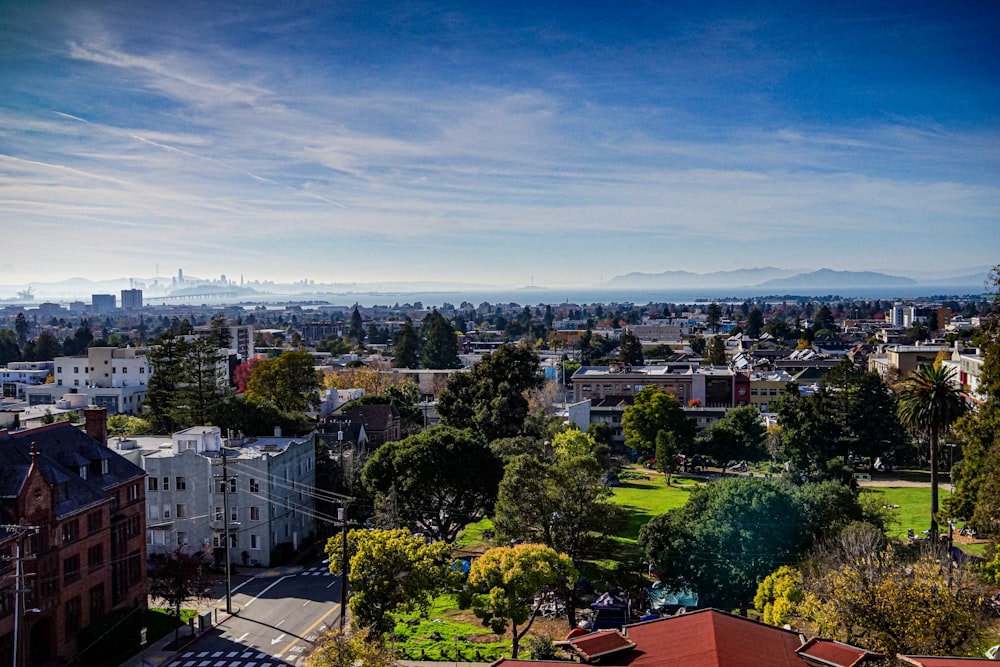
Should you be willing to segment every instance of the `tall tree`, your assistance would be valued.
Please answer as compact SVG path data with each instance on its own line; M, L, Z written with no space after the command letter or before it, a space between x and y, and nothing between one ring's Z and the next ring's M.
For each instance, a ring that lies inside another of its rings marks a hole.
M224 350L230 349L232 345L232 339L231 330L225 317L220 316L216 316L211 319L209 324L210 330L210 337L214 342L214 347Z
M15 318L14 330L16 334L19 346L23 348L26 345L31 328L23 312L19 312Z
M708 344L706 359L705 360L708 365L719 366L723 366L727 364L725 345L723 338L717 335L712 337Z
M12 361L19 361L21 355L16 333L8 329L2 329L0 332L0 366L5 366Z
M436 310L428 314L422 322L423 346L422 355L423 367L429 369L450 369L461 368L462 364L459 355L458 341L453 326Z
M363 324L363 319L356 304L351 315L347 336L349 340L358 346L362 345L365 339L365 332Z
M149 350L148 357L151 368L151 374L147 384L146 399L145 405L149 413L149 418L156 433L168 434L179 430L179 422L174 411L175 399L178 391L185 381L183 365L188 354L189 344L181 338L174 335L171 331L166 331Z
M750 310L747 319L747 324L745 332L747 337L753 339L759 338L764 324L763 314L757 306L753 306Z
M499 347L474 364L469 371L456 373L450 377L445 388L439 395L438 411L444 424L458 428L471 428L488 442L499 438L516 436L521 433L530 408L526 393L542 386L544 382L537 354L528 346L506 344Z
M673 434L677 440L678 446L686 449L693 443L695 432L694 424L687 418L675 397L657 386L647 386L634 395L634 404L625 409L622 419L622 426L626 441L626 445L639 451L648 456L654 452L657 435L661 430Z
M402 440L386 443L377 450L362 470L362 481L367 488L386 495L393 488L399 512L406 524L436 539L452 542L466 524L481 519L493 508L502 472L501 462L484 443L469 432L444 426L437 426Z
M904 424L928 438L931 475L931 536L937 536L938 488L938 451L940 438L965 411L966 405L959 389L953 381L954 370L942 365L921 367L899 385L899 412L901 420Z
M722 311L718 303L712 301L706 309L706 327L717 334L721 327Z
M213 424L216 416L215 411L219 402L230 393L228 370L225 353L217 347L217 340L213 337L201 337L188 344L186 354L181 362L182 370L182 379L176 388L171 402L174 416L179 424L186 426Z
M635 366L642 366L644 363L644 356L642 344L636 335L626 328L622 332L620 340L619 355L619 361L624 364Z
M408 317L394 335L394 348L393 352L395 359L395 364L397 368L417 368L419 364L418 350L419 346L419 339L411 320Z
M576 571L569 557L543 545L535 544L522 544L516 546L491 548L472 563L467 584L471 597L471 606L474 613L497 634L509 633L512 641L511 658L517 659L520 641L532 625L539 612L543 594L572 584L576 577Z

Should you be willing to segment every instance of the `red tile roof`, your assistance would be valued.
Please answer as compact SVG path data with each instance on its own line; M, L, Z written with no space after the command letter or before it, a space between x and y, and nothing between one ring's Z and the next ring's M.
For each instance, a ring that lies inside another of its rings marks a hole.
M803 659L795 652L803 643L803 639L798 633L767 625L713 609L705 609L673 617L626 626L626 636L636 644L636 650L607 657L601 664L635 667L671 667L675 665L689 667L803 667Z
M813 638L797 650L798 654L811 660L813 664L827 665L831 667L854 667L862 664L868 657L882 657L859 648L838 642L819 638Z
M581 657L585 662L633 648L636 645L617 630L601 631L576 637L571 640L570 645Z

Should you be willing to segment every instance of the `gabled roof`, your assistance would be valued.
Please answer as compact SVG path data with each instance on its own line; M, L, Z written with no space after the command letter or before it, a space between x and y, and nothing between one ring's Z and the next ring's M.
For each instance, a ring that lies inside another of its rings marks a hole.
M27 477L32 460L31 445L37 446L36 465L49 484L65 484L65 499L56 504L55 513L58 518L110 499L107 490L124 482L141 479L145 474L142 468L116 454L70 423L62 422L38 428L12 433L0 430L0 468L4 473L0 478L0 498L12 499L17 497ZM87 479L80 478L79 472L84 463L97 465L89 466ZM101 474L101 460L107 460L107 474Z
M399 412L395 405L389 404L367 404L350 406L343 415L352 422L356 422L365 426L366 431L379 430L386 430L392 427L399 418Z
M798 633L771 626L713 609L704 609L672 617L625 626L625 635L636 644L636 649L628 653L616 655L613 660L603 663L635 667L663 667L675 665L689 667L803 667L803 659L795 652L803 643L803 638Z

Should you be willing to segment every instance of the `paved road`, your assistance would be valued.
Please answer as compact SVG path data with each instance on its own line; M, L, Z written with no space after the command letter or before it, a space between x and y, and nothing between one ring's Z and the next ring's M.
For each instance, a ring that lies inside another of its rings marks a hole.
M296 573L273 578L254 578L242 584L233 594L233 608L237 613L200 638L174 659L172 665L183 667L274 667L282 665L301 665L313 642L322 631L339 624L339 578L332 575L320 564Z

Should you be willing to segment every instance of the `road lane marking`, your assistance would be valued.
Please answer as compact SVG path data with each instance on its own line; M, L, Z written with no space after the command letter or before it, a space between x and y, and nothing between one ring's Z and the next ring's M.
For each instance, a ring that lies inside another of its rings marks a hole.
M335 604L334 606L301 633L302 636L306 636L325 620L329 616L335 611L340 608L340 604ZM296 644L300 639L295 638L280 651L278 655L280 655L288 652L290 648Z
M308 605L311 601L310 600L306 600L302 605L303 607Z
M280 636L274 639L270 640L271 645L273 645L280 642L286 637L286 633L282 633Z
M283 580L288 578L288 576L283 576L268 586L250 600L243 606L248 607L261 596L265 594L269 590L278 584Z
M249 637L249 632L245 633L244 634L235 640L239 643L241 643L248 635Z

